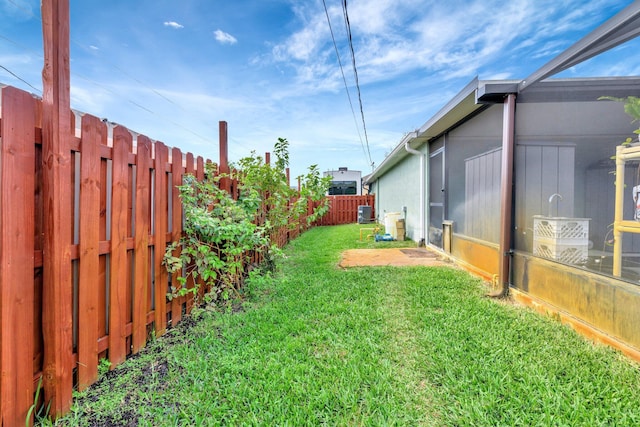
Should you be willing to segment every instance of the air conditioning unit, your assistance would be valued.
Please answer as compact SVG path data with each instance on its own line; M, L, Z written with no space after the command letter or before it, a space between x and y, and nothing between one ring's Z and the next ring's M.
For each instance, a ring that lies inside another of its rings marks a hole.
M358 223L361 224L367 224L372 222L372 217L371 219L372 211L371 206L361 205L359 206L358 207Z

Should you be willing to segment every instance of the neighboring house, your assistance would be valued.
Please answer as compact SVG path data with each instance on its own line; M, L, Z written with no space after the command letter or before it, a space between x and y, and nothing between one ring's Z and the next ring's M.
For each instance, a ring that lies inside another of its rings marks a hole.
M419 129L406 136L364 182L375 196L375 209L381 222L385 212L404 212L407 237L447 252L462 265L496 283L500 294L510 291L520 300L556 313L582 331L619 348L640 360L640 234L624 234L622 241L622 272L614 276L613 259L615 188L615 147L632 134L635 126L624 112L622 103L597 100L601 96L640 96L640 77L542 80L575 64L577 57L588 58L604 50L601 41L613 48L612 39L622 42L633 37L624 28L638 28L639 5L635 2L633 15L615 17L621 24L596 31L525 80L495 81L473 80ZM624 202L625 220L633 219L632 188L640 183L640 164L628 161L623 173L626 187ZM600 37L605 30L611 37Z
M361 171L350 170L346 167L341 167L337 170L323 172L323 176L332 176L332 181L328 191L328 195L362 195L362 180Z

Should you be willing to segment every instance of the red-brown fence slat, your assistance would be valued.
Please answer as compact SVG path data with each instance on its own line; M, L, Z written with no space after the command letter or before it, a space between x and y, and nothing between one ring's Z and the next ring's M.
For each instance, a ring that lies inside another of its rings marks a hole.
M126 345L126 326L127 320L126 303L128 291L129 274L127 246L128 228L128 207L130 195L129 166L128 157L132 141L132 136L126 128L117 125L113 130L112 175L111 232L111 252L109 298L109 358L112 370L125 360L127 352Z
M195 172L194 155L188 151L185 156L186 160L186 164L185 173L190 175L195 176ZM190 314L193 304L194 300L194 296L191 292L187 294L186 301L186 312ZM195 285L193 278L190 274L187 278L187 282L186 284L188 289L193 289Z
M81 392L98 379L98 315L99 288L96 279L99 268L99 252L100 176L97 172L101 168L100 149L100 144L107 139L107 130L105 125L100 119L86 114L82 119L80 184L80 210L81 214L79 220L79 250L80 254L79 267L78 296L78 388Z
M196 159L196 169L195 174L196 178L199 182L203 182L205 177L205 165L204 167L205 162L202 156L198 156ZM203 297L205 293L206 293L210 290L204 287L204 282L200 279L201 288L200 289L200 297Z
M36 118L35 140L41 142L35 144L35 163L34 167L35 193L35 207L34 254L36 267L34 273L34 294L33 317L33 333L34 345L33 368L34 376L38 376L38 382L41 377L44 354L44 346L42 324L42 303L43 281L43 269L42 258L44 227L44 216L43 176L44 172L41 166L43 164L42 153L42 102L35 102Z
M154 214L155 212L154 249L155 258L154 271L155 275L154 280L154 295L155 299L154 304L154 314L155 332L158 337L162 335L166 332L167 318L167 307L166 300L168 277L168 273L162 263L166 247L166 238L168 225L167 221L168 217L168 208L167 193L168 195L166 165L168 161L168 151L166 146L160 142L155 142L155 168L154 172L155 180L155 203Z
M146 345L146 331L148 306L149 258L149 226L150 190L149 185L150 179L151 147L149 139L140 134L137 139L136 186L135 194L136 198L134 217L134 261L133 308L132 352L137 353Z
M182 154L180 149L174 147L172 150L172 181L171 185L172 205L172 241L179 241L182 231L182 207L178 188L182 183L183 170L182 159ZM183 297L172 298L171 307L172 326L179 322L182 316L182 303L184 299ZM177 289L180 285L175 276L179 273L174 273L174 277L172 277L172 285ZM174 255L178 257L179 248Z
M99 224L99 260L97 276L98 282L98 310L96 313L98 328L98 360L107 357L108 343L108 327L107 323L108 309L108 278L109 276L108 265L110 246L107 234L107 223L111 216L107 214L108 205L110 198L110 191L111 165L111 161L104 157L107 148L108 130L105 129L105 137L101 140L101 144L98 148L100 153L100 176L99 183L100 187ZM101 339L105 344L100 346ZM111 156L111 150L109 149L109 159ZM105 245L109 251L104 251Z
M1 321L0 361L1 369L0 392L0 412L3 425L22 425L25 421L29 407L33 401L33 310L34 232L35 222L34 199L35 187L34 176L35 154L34 138L35 116L35 101L29 94L10 87L2 89L2 108L3 114L0 150L0 248L0 301Z

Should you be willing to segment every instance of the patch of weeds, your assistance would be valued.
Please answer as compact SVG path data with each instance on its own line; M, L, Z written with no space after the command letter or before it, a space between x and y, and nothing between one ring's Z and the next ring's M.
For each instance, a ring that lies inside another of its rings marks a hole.
M98 367L98 376L100 377L107 374L106 373L110 371L111 365L111 363L107 358L103 358L99 360Z
M37 423L47 423L50 409L50 404L40 405L40 400L42 392L42 384L43 380L41 376L37 385L33 403L29 409L26 416L25 422L25 426L29 426L32 416Z

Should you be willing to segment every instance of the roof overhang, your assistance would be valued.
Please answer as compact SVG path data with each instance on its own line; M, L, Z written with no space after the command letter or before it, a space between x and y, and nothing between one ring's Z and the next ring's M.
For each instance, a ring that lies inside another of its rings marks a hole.
M506 95L512 93L516 93L518 89L518 85L519 81L513 80L515 81L501 81L493 82L489 81L478 88L477 92L476 101L482 104L489 104L502 103Z
M567 69L636 37L640 34L640 1L635 1L552 60L520 82L517 92L522 92L527 88L540 81Z
M406 143L414 149L439 137L451 129L472 117L487 106L482 103L477 102L478 89L488 83L475 78L470 82L440 110L418 129L405 135L400 142L394 149L372 173L363 178L365 184L373 182L410 154L405 148ZM507 83L511 85L517 85L516 81ZM494 85L502 82L489 82Z
M419 129L405 135L396 147L372 173L364 177L363 181L367 184L373 182L392 168L410 154L405 147L407 143L414 149L437 138L473 117L491 104L502 103L506 95L517 92L518 81L482 81L474 79L448 103ZM604 78L586 78L554 79L546 80L528 88L525 92L518 94L517 103L568 102L585 102L596 101L602 96L624 97L630 95L640 96L640 77L606 77Z

